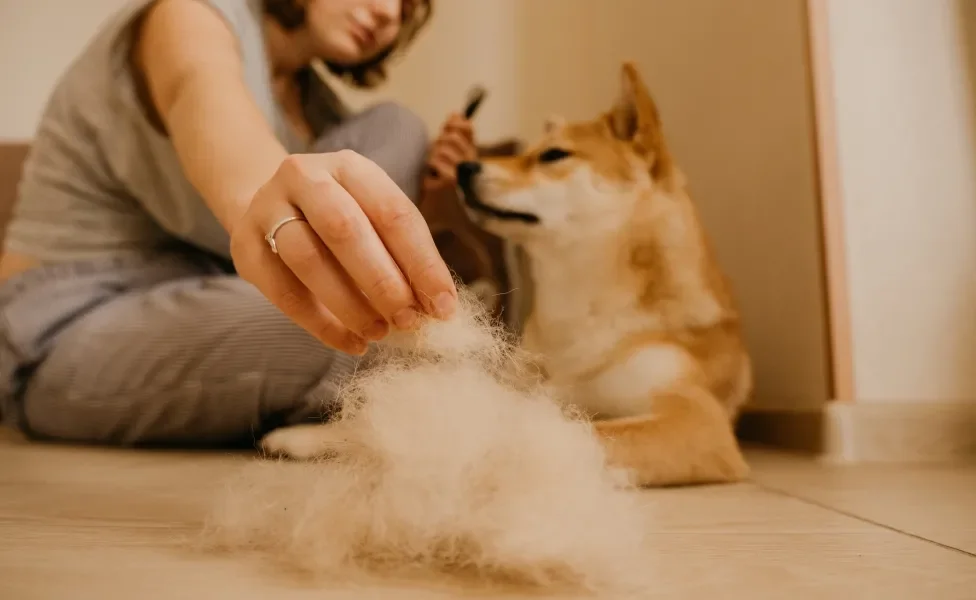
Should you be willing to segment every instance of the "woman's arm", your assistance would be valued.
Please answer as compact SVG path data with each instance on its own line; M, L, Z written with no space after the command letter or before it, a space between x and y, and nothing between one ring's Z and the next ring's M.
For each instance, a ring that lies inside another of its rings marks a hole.
M372 162L352 152L289 156L254 102L244 82L243 67L236 39L221 17L199 0L159 0L145 17L134 50L135 63L146 83L153 106L171 139L187 177L231 236L231 254L240 276L255 285L279 309L326 344L351 353L364 353L367 340L377 340L388 334L390 322L403 330L416 326L422 313L446 318L456 309L457 289L419 211L385 172ZM298 216L275 235L277 253L273 253L263 238L280 220Z
M287 155L245 85L242 62L235 37L228 26L214 10L198 0L159 0L145 16L134 50L135 63L146 84L156 112L160 117L173 144L187 178L202 196L223 226L230 231L244 213L251 199L260 187L269 180Z

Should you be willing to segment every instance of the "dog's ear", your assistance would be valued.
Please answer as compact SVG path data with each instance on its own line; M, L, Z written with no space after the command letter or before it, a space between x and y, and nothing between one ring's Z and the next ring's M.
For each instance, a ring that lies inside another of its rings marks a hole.
M621 88L619 97L607 116L608 123L613 133L617 138L631 143L637 153L651 165L651 172L655 179L663 179L670 174L672 164L664 139L663 132L657 108L635 65L627 61L621 67Z

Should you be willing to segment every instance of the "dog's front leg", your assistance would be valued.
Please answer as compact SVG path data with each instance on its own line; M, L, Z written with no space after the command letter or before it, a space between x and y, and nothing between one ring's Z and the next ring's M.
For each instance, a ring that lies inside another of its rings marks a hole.
M267 455L300 460L308 460L331 457L351 451L357 444L350 422L338 420L333 422L295 425L277 429L264 436L259 443L260 450Z
M747 477L749 469L740 450L728 417L716 399L705 388L689 387L655 395L652 402L653 410L650 414L594 422L594 426L606 449L610 465L630 470L637 485L646 487L735 482Z

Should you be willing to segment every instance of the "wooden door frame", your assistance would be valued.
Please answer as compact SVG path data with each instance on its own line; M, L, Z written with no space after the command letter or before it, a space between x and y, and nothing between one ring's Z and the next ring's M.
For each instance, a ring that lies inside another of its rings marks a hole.
M812 89L818 165L818 179L822 242L831 370L831 400L849 402L855 399L852 334L845 231L843 188L839 163L834 80L830 47L827 0L806 0L807 10L808 45Z

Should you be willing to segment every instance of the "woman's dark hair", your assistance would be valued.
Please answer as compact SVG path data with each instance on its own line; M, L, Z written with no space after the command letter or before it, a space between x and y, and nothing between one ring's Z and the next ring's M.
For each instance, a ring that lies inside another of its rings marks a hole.
M368 61L354 65L341 65L325 61L327 68L335 75L353 85L362 88L371 88L383 83L387 76L386 68L388 61L406 48L428 21L432 13L432 0L402 0L401 25L398 36L393 44ZM264 11L286 30L298 29L305 24L305 4L308 0L263 0Z

